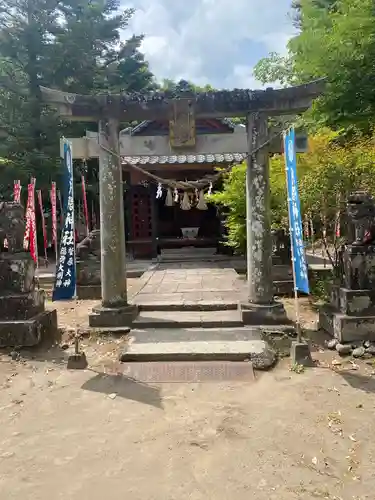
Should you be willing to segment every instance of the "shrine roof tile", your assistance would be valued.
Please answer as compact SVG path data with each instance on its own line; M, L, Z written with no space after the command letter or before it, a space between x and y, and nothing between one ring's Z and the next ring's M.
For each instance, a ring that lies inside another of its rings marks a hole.
M207 163L229 163L242 162L248 156L244 153L229 153L225 154L195 154L181 155L159 156L122 156L121 159L123 164L129 163L134 165L159 164L164 164Z

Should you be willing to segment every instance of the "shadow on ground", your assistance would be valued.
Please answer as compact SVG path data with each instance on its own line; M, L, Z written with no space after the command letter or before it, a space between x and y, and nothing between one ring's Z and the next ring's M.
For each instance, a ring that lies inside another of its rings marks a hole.
M59 364L66 364L68 355L66 351L62 349L60 344L62 339L60 329L59 329L55 336L49 338L43 339L39 345L32 347L8 347L0 349L0 354L14 356L13 360L18 360L18 357L27 360L32 360L42 362L42 361L53 362Z
M346 372L341 371L337 373L339 373L342 377L352 388L361 390L367 393L375 393L375 381L372 377L364 375L360 373Z
M148 385L137 381L120 374L113 375L93 372L97 374L82 385L82 389L94 392L102 393L107 395L114 394L118 397L139 402L145 404L161 409L163 409L162 399L159 388Z

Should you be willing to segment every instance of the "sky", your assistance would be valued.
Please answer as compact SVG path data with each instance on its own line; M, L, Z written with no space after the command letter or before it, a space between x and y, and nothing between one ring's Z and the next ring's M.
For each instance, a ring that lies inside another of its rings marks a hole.
M164 78L176 80L184 79L191 81L198 85L210 84L216 88L261 88L261 84L253 78L253 67L263 57L267 56L269 52L285 53L287 42L294 32L289 13L291 0L125 0L125 7L133 7L137 10L126 33L145 34L142 48L151 69L159 81Z

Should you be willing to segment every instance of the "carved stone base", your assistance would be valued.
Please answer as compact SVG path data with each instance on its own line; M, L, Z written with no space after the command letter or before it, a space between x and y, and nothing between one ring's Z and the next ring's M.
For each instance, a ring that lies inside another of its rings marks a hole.
M347 245L344 247L343 258L344 278L345 288L353 290L368 290L375 289L375 277L373 271L375 267L375 245Z
M283 304L279 302L273 302L272 304L262 305L258 304L244 303L240 304L242 320L244 325L276 325L289 324L290 322L287 317Z
M0 257L0 290L13 291L16 293L29 292L34 289L35 263L32 259L29 253L23 252L16 253L2 253Z
M351 342L368 340L375 341L375 315L347 315L341 312L334 310L332 307L326 306L319 311L319 326L341 342Z
M339 312L348 315L375 315L375 290L353 290L341 287L333 286L331 294L331 306Z
M5 320L0 321L0 347L30 347L39 344L42 340L55 337L57 333L57 316L56 309L52 311L43 311L30 319L17 321L15 320Z
M133 305L129 305L117 308L112 308L100 307L94 308L92 312L89 316L89 327L103 328L118 327L127 326L131 327L134 320L138 314L138 310L137 306Z
M77 296L79 300L100 300L101 298L101 286L100 284L98 285L77 285L76 289L77 293Z
M14 320L18 321L31 319L36 315L44 311L45 293L43 290L35 290L28 293L16 293L10 292L0 296L0 318L3 320Z

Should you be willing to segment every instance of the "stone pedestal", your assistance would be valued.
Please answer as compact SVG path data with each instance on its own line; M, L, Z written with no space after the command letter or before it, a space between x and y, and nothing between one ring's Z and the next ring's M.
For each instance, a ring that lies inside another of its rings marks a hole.
M274 292L272 272L272 261L273 239L271 231L271 219L269 173L269 158L268 149L265 145L268 139L268 126L267 115L257 113L249 116L248 123L248 132L249 152L255 151L247 160L246 191L247 253L247 268L248 300L246 304L241 305L242 317L244 324L260 325L265 324L281 324L286 322L286 315L283 305L274 301Z
M35 290L34 276L35 270L35 263L27 253L13 254L5 253L0 255L0 347L27 347L37 345L43 338L54 337L57 332L57 318L56 311L45 311L45 293L41 290Z
M44 337L54 337L57 332L57 318L56 311L45 311L45 292L35 289L35 264L30 255L23 250L23 239L25 230L24 213L23 207L16 203L5 202L0 204L0 240L6 238L8 242L8 251L0 254L0 347L27 347L37 345ZM2 247L3 241L0 241Z
M322 308L319 315L319 326L325 330L341 342L349 342L367 340L375 341L375 245L346 245L342 253L343 275L341 284L332 287L330 304Z
M109 308L100 306L101 307L93 308L92 312L89 316L89 326L97 328L127 327L131 327L133 322L137 316L138 310L135 305L124 305L126 306L112 307Z

